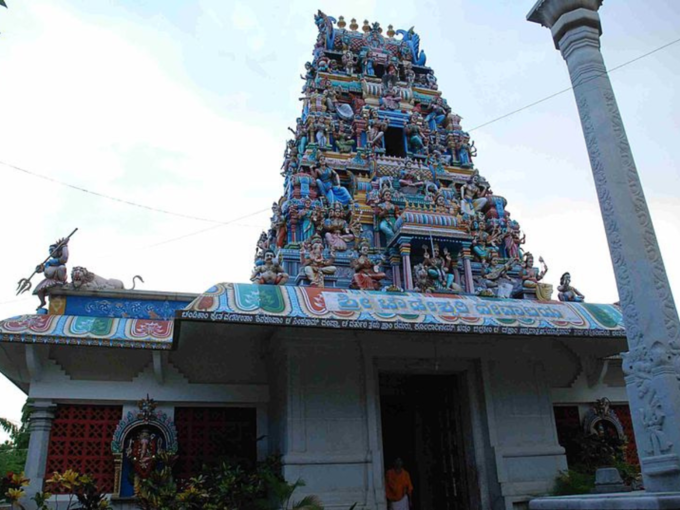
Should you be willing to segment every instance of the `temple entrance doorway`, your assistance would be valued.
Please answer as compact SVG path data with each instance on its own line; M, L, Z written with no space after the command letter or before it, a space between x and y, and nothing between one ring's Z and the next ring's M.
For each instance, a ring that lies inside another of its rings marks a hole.
M469 503L462 435L460 385L458 377L454 375L424 375L384 373L379 377L384 470L391 468L396 458L401 458L411 477L414 488L413 510L469 510Z

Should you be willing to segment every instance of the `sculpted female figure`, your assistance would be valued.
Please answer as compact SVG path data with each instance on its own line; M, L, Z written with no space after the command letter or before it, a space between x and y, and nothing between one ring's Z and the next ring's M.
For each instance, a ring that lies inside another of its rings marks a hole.
M365 239L361 241L359 249L359 256L355 259L351 261L351 265L355 272L350 287L354 289L369 290L379 290L381 286L380 281L386 277L385 273L380 271L380 266L371 260L368 253L370 246L369 242Z
M379 222L378 226L380 231L384 233L388 242L394 235L396 222L399 212L397 206L392 203L392 191L388 188L384 188L381 194L381 200L374 209Z
M528 289L535 289L537 300L544 301L550 300L552 292L552 285L539 283L543 278L549 269L541 256L538 261L543 265L543 269L539 272L534 266L534 256L528 251L524 256L523 264L519 274L522 281L523 288Z
M479 175L479 173L476 169L469 181L461 187L461 208L464 214L471 216L475 216L477 211L481 211L488 201L486 197L488 186Z
M346 213L342 204L336 201L331 207L329 211L329 217L324 222L325 238L328 245L332 251L347 251L347 242L354 240L354 235L349 232L349 224L346 219Z
M326 198L329 204L337 202L346 205L352 202L352 198L347 189L341 186L338 174L331 168L327 165L325 156L321 152L318 156L317 166L314 170L318 188Z
M575 287L571 286L571 276L569 272L565 272L562 276L560 280L560 284L558 287L558 298L560 301L575 302L584 302L585 296L578 291Z
M311 286L316 287L324 287L324 279L325 275L331 275L335 273L337 269L334 265L334 257L331 251L331 259L325 259L323 253L324 247L323 242L319 236L315 234L310 243L305 244L304 249L300 251L300 259L304 274L309 281Z
M422 128L422 116L417 112L413 112L410 117L405 129L407 135L409 150L414 153L419 153L423 151L424 147Z

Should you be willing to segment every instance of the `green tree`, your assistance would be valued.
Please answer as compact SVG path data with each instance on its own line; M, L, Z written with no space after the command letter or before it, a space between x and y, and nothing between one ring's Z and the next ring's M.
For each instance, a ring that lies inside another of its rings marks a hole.
M29 402L27 401L22 410L21 424L19 426L4 418L0 418L0 429L9 434L10 438L0 445L0 477L9 472L19 473L23 472L26 459L30 434L28 428L28 422L30 415L30 411Z

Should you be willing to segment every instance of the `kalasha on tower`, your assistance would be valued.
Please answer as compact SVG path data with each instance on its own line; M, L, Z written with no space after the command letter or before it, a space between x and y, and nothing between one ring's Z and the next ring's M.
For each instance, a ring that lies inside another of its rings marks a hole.
M548 268L535 269L533 256L521 248L525 239L518 222L510 217L505 198L493 192L487 180L474 168L475 145L438 87L434 71L426 65L426 55L420 48L420 36L412 29L395 31L390 24L385 34L379 24L365 21L361 30L354 19L348 28L342 16L337 21L320 11L314 18L319 31L311 62L306 62L302 94L303 110L285 150L283 166L284 194L274 206L270 229L260 237L252 279L254 283L359 289L476 294L480 296L550 300L552 286L540 283ZM561 293L566 300L581 300L581 295Z

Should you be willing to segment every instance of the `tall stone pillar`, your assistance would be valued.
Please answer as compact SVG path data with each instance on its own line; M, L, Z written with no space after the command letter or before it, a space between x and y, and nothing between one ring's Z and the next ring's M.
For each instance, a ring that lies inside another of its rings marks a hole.
M28 500L36 493L42 491L45 479L46 464L48 452L50 433L55 413L56 406L50 402L39 401L32 404L32 410L29 423L30 437L25 468L25 476L30 479L30 484L27 488L24 504L33 505Z
M591 164L613 265L628 338L629 351L625 357L624 368L635 434L640 456L645 488L650 492L680 491L680 386L677 381L680 370L680 324L651 219L615 97L600 50L601 23L598 12L603 0L540 0L529 13L528 20L550 28L556 47L562 54L568 66Z

